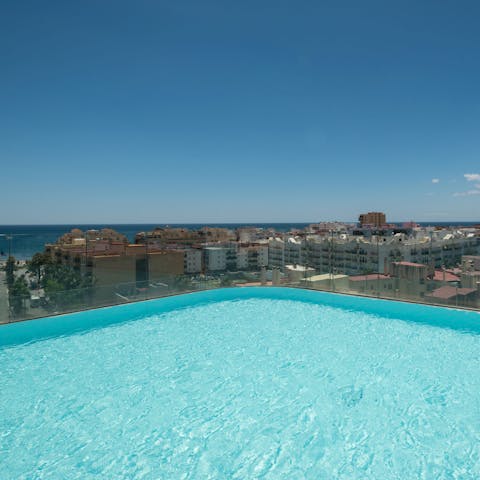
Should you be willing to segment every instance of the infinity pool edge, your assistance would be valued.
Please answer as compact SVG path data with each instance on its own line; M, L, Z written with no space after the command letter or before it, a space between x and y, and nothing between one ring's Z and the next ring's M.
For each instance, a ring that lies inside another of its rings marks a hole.
M299 301L326 305L347 310L362 311L388 318L392 318L428 324L439 327L463 330L480 334L480 312L474 311L360 296L289 287L232 287L192 292L119 305L110 306L40 318L32 320L0 325L0 347L22 344L62 335L66 335L144 317L150 315L159 314L178 309L215 302L253 298L262 298Z

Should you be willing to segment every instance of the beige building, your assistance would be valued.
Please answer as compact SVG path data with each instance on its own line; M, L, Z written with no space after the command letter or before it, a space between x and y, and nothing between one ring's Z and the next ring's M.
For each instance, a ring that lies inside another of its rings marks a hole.
M462 287L471 288L476 288L480 289L480 271L470 271L466 272L462 272L460 276L461 280L461 285Z
M104 239L89 240L81 237L72 238L68 235L66 243L51 244L46 246L45 252L50 254L55 261L72 267L83 274L92 278L94 288L93 293L96 300L108 301L118 292L133 294L140 288L144 289L149 288L151 282L159 282L167 280L174 276L183 274L185 270L184 265L184 258L185 254L183 250L157 250L145 245L120 242L116 239L111 241Z
M397 295L401 297L423 297L427 289L429 277L433 275L433 269L427 265L411 262L401 261L399 262L391 262L389 269L390 274L394 279L394 288Z
M197 230L192 230L184 228L159 227L149 232L140 232L135 237L135 244L148 244L159 248L163 248L168 245L192 245L197 243L214 242L218 242L231 240L235 240L235 234L230 229L211 227L203 227Z
M369 295L374 295L378 293L385 295L390 296L394 293L394 279L388 275L377 273L369 274L351 276L348 278L349 284L349 290Z
M350 291L349 284L349 278L347 275L339 274L321 274L317 275L313 275L305 279L303 283L304 283L306 287L315 289L324 290L346 291Z
M289 282L296 283L302 281L315 274L315 269L306 266L300 265L285 265L285 272L287 275Z
M154 252L148 254L148 278L150 282L162 281L168 278L184 274L184 251L180 250L166 250L162 251Z
M132 255L96 255L88 258L87 265L88 272L93 276L95 286L100 286L129 283L135 283L137 280L137 273L136 256Z

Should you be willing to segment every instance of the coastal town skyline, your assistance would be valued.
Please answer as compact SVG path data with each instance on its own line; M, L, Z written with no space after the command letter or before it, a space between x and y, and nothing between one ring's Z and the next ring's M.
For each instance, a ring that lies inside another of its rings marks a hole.
M24 315L26 306L19 296L31 291L30 314L37 314L40 303L54 307L59 297L70 298L68 291L75 290L81 297L87 288L100 304L116 298L134 299L146 292L157 295L169 285L195 289L207 282L211 286L286 284L299 282L305 287L319 289L344 289L355 292L398 297L406 295L415 298L430 297L429 301L476 307L479 298L480 258L480 224L462 225L423 225L413 222L397 224L390 221L383 211L359 213L357 222L320 222L308 224L261 224L246 226L231 224L204 226L200 224L177 226L132 225L112 227L76 226L26 227L8 235L0 233L0 261L5 260L5 271L9 273L8 292L14 315Z

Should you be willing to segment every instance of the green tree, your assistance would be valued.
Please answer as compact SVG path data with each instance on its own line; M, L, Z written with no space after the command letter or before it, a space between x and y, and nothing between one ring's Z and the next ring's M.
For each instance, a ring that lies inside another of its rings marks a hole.
M73 306L77 306L87 300L91 293L91 289L93 282L91 278L84 276L77 270L69 266L54 262L44 266L44 271L41 280L41 284L43 287L51 309L69 309Z
M30 295L27 282L24 275L23 275L15 279L12 285L9 289L9 304L12 311L15 316L23 314L26 310L25 305L25 300L30 298Z
M227 276L225 276L221 278L220 285L222 287L229 287L233 285L233 282L231 278Z
M183 291L192 289L191 285L191 281L186 276L180 275L174 277L171 283L171 285L174 291Z
M7 285L9 290L11 289L15 281L15 277L16 263L15 259L13 256L9 256L7 260L5 268Z
M42 276L44 272L45 268L53 263L50 255L45 253L35 253L33 257L27 263L27 271L33 275L35 275L37 279L37 283L40 284Z

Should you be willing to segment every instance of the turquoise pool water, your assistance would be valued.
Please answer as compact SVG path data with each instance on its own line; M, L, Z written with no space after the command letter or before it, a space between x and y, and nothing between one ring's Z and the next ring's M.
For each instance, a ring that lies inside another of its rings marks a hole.
M291 289L269 288L245 288L205 292L0 327L0 479L304 479L480 479L480 315L476 313Z

